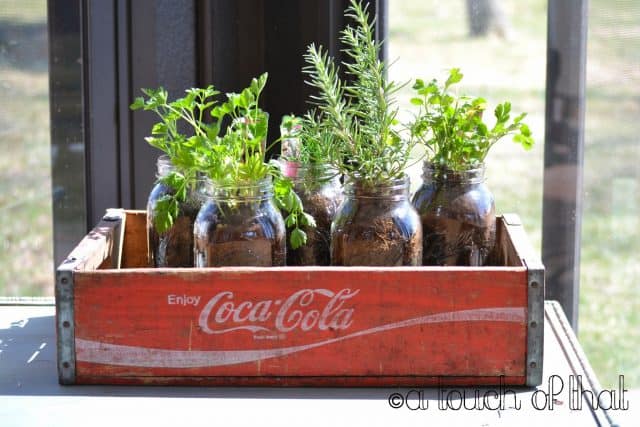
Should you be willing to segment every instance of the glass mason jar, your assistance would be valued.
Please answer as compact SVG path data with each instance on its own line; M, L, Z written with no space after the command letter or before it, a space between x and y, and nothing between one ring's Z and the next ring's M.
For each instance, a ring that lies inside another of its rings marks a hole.
M157 201L164 196L173 194L175 190L158 181L150 193L147 204L147 244L149 265L155 267L193 267L193 225L201 204L195 188L188 189L186 202L180 204L178 216L171 228L162 233L157 232L155 224ZM157 178L161 178L176 170L166 155L158 157L157 164Z
M284 266L286 257L285 228L283 217L273 202L273 188L271 176L253 185L227 187L219 186L208 180L201 190L206 198L196 219L193 230L194 240L195 267L250 266L266 267L273 266Z
M349 181L345 186L345 198L338 211L332 225L331 239L331 263L336 266L420 266L422 261L422 230L419 217L409 200L409 179L406 177L394 180L388 184L374 187L365 187L361 181Z
M305 211L314 217L316 224L315 228L304 227L303 231L307 234L307 243L297 249L287 248L287 266L329 266L331 261L330 253L331 225L339 206L343 199L343 193L339 175L337 171L326 164L301 165L296 162L283 162L284 170L284 175L292 179L294 186L294 190L301 200ZM289 242L290 230L287 230L287 245Z
M484 165L469 170L455 171L441 167L435 167L426 162L423 168L423 183L413 197L413 204L419 213L424 233L423 265L450 266L485 266L495 246L496 236L496 224L494 198L492 194L484 183Z

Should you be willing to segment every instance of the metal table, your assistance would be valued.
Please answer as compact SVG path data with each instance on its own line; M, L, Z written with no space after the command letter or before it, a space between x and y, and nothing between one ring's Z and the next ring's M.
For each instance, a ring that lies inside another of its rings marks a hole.
M544 383L538 388L513 387L401 389L327 388L229 388L102 386L61 386L57 383L55 337L55 308L51 299L5 300L0 303L0 426L30 426L171 425L277 425L313 426L342 425L446 425L491 426L538 425L608 426L616 412L592 408L586 398L571 394L570 386L580 377L584 389L598 391L599 385L558 303L547 302L545 308ZM459 400L463 393L467 400Z

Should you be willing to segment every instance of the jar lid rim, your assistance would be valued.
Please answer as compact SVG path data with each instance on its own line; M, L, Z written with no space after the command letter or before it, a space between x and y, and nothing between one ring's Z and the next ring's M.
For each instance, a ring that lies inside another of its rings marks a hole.
M423 166L423 170L427 170L443 172L448 173L458 174L465 173L482 172L486 170L486 167L484 162L472 165L468 165L466 168L458 170L448 167L448 165L439 164L435 164L430 162L424 162Z
M273 184L271 175L267 175L266 177L260 180L254 181L245 181L241 183L237 184L232 184L228 183L220 184L220 182L213 179L207 176L205 176L202 178L205 183L207 183L220 190L233 190L254 189L262 187L271 188Z

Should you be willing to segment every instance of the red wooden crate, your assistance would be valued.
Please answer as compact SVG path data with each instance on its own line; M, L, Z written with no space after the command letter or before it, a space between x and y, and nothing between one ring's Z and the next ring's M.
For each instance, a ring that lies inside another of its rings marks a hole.
M145 212L114 210L83 239L57 271L56 290L59 381L64 384L154 384L380 386L471 385L495 384L538 385L542 377L544 269L528 242L517 215L506 215L498 219L498 246L494 257L495 267L470 268L428 267L322 267L159 269L147 268Z

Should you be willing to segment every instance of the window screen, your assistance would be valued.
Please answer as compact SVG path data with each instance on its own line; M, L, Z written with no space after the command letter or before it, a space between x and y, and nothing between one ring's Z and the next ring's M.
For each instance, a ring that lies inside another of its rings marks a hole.
M633 0L591 0L589 4L584 166L584 202L582 226L580 309L579 338L604 387L618 386L618 374L625 374L625 384L637 385L640 381L640 359L637 346L640 341L640 264L637 257L640 248L640 2Z

